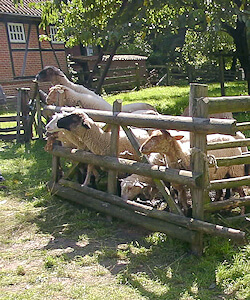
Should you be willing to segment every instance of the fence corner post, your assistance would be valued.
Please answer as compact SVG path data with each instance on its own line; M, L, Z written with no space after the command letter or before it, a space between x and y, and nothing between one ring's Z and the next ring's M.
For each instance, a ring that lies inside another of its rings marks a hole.
M118 125L113 125L112 123L111 127L111 131L110 150L110 156L118 157L119 135L119 130L120 126ZM108 192L112 194L117 194L117 171L111 170L108 173ZM116 100L113 104L113 114L115 115L121 111L122 104L122 100Z
M206 144L206 134L193 132L190 137L191 149L191 168L193 172L198 172L203 174L199 187L192 188L191 192L192 196L192 217L200 220L204 220L204 202L206 201L208 193L207 191L208 179L208 168L206 159L207 155ZM208 118L208 111L207 104L203 100L204 97L207 97L208 93L208 85L197 84L191 83L190 86L189 109L191 117L195 117ZM200 256L203 250L203 233L197 233L195 241L192 245L192 249L193 253Z

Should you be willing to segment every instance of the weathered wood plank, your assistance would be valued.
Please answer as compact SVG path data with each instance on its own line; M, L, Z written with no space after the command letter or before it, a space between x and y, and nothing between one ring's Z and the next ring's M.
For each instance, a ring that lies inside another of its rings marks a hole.
M210 181L210 185L208 187L209 190L214 190L226 188L233 188L241 186L250 186L250 174L249 176L245 176L241 177L232 178L217 180Z
M125 221L145 228L152 231L158 231L163 232L175 238L183 240L190 243L194 242L196 235L196 233L180 226L169 223L168 222L152 218L145 216L137 212L134 212L124 208L99 200L94 197L89 197L86 193L83 197L82 193L75 190L71 188L61 186L61 185L53 183L48 184L52 194L69 200L114 217L120 218Z
M85 151L77 149L73 149L59 146L55 146L51 152L54 156L63 157L72 161L76 161L85 163L89 164L98 165L106 169L112 169L121 172L133 173L138 174L145 176L152 177L170 182L175 182L186 185L195 187L193 186L199 185L199 181L201 174L189 171L183 170L171 169L163 166L151 165L130 160L126 159L104 156L96 155L92 153Z
M229 142L225 141L214 143L208 143L207 146L207 150L212 150L228 148L238 147L245 146L250 146L250 138L245 138L247 139L238 139L234 141Z
M86 113L95 121L103 122L107 123L127 126L128 125L143 128L150 128L169 129L184 130L199 133L217 133L235 135L236 131L236 121L233 119L200 118L196 117L171 116L167 115L145 115L121 112L116 116L113 115L112 112L106 111L102 111L86 109L77 109ZM48 109L57 112L67 111L70 112L76 109L72 107L58 107L50 105L45 105L43 109Z
M226 97L208 97L204 100L208 105L208 110L209 114L216 113L229 112L227 111L234 112L239 112L250 111L250 96L228 96Z
M64 186L72 188L84 194L118 206L125 208L129 210L135 210L149 217L161 220L187 228L193 230L205 233L233 239L240 242L243 242L245 237L245 233L237 229L229 228L219 225L213 224L206 222L183 216L178 215L168 212L155 209L149 206L139 204L134 201L125 200L117 196L113 195L84 186L67 180L62 179L58 182Z
M220 210L231 209L240 206L246 206L250 205L250 196L246 196L246 197L237 198L233 198L226 200L213 202L207 203L204 207L205 211L212 212L218 211Z
M204 205L207 200L208 196L208 192L206 188L209 182L208 175L208 169L206 161L206 134L202 133L192 133L190 136L190 143L192 148L196 149L196 151L192 151L191 156L191 160L190 162L192 171L198 172L202 174L201 181L201 186L191 187L192 200L192 215L194 219L204 220ZM208 85L190 84L189 110L193 118L195 117L208 118L208 108L206 102L203 101L204 97L206 97L208 92ZM203 245L203 234L198 234L196 241L192 245L192 250L198 255L202 255Z
M216 162L218 166L218 167L225 166L237 165L246 164L250 163L250 154L243 154L245 155L238 156L226 157L216 158ZM215 165L210 165L210 167L213 167Z

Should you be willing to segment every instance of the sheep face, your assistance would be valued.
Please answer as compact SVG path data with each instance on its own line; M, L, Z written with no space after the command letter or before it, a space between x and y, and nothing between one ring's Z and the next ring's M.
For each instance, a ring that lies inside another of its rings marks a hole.
M59 106L63 106L64 104L64 96L65 88L60 85L56 85L56 86L50 88L49 93L46 99L48 105L50 105L54 104Z
M87 129L90 129L91 127L88 116L85 114L77 114L73 113L58 120L57 124L58 128L65 129L70 131L74 129L80 125Z
M164 130L157 130L152 133L152 135L141 145L140 150L143 154L149 154L153 152L160 153L165 153L165 154L169 152L173 149L173 140L179 140L183 138L183 136L181 135L171 136L169 132Z
M145 188L149 185L143 182L139 182L138 180L132 181L124 179L125 180L121 180L121 197L125 200L132 200L137 196L143 192L144 188Z
M57 113L53 115L51 120L50 121L46 126L45 128L47 132L52 133L58 131L59 129L57 125L58 120L64 117L66 115L63 113Z
M38 73L35 78L35 81L42 82L50 82L55 83L56 81L56 76L59 76L64 77L64 75L61 70L53 66L46 66L43 70Z

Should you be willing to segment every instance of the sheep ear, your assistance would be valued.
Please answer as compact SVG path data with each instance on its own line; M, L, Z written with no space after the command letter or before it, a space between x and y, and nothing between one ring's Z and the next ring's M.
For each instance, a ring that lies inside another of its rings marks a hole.
M182 135L177 135L173 137L175 138L173 139L178 140L180 140L185 137Z
M166 137L167 137L171 136L169 132L167 130L161 129L163 130L160 130L162 134Z
M82 122L82 126L87 129L91 129L91 126L88 120L84 119Z
M57 90L60 94L63 94L65 90L62 88L61 88Z

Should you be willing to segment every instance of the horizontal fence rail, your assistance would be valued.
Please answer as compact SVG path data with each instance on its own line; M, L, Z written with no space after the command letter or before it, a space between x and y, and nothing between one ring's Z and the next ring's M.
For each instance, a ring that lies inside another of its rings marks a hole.
M250 96L227 96L223 97L208 97L203 99L204 102L207 103L208 107L208 113L213 114L211 113L216 113L229 112L227 111L234 112L239 112L250 111Z
M104 122L124 126L129 125L142 128L174 129L178 130L182 130L200 133L206 133L208 134L217 133L235 135L237 130L236 129L236 121L233 119L220 119L212 118L208 119L204 118L198 118L177 116L161 115L143 115L139 114L127 113L122 112L115 115L111 112L77 108L78 113L82 111L82 112L86 113L95 121ZM72 112L77 109L72 107L61 107L49 105L45 105L44 108L55 112Z
M97 165L107 169L111 169L124 172L137 174L167 181L174 181L178 183L187 185L192 187L193 186L199 185L199 179L201 174L191 172L191 171L172 169L162 166L155 165L151 165L127 159L105 156L96 155L92 153L83 150L75 149L68 148L55 145L51 153L56 156L66 158L74 161Z

